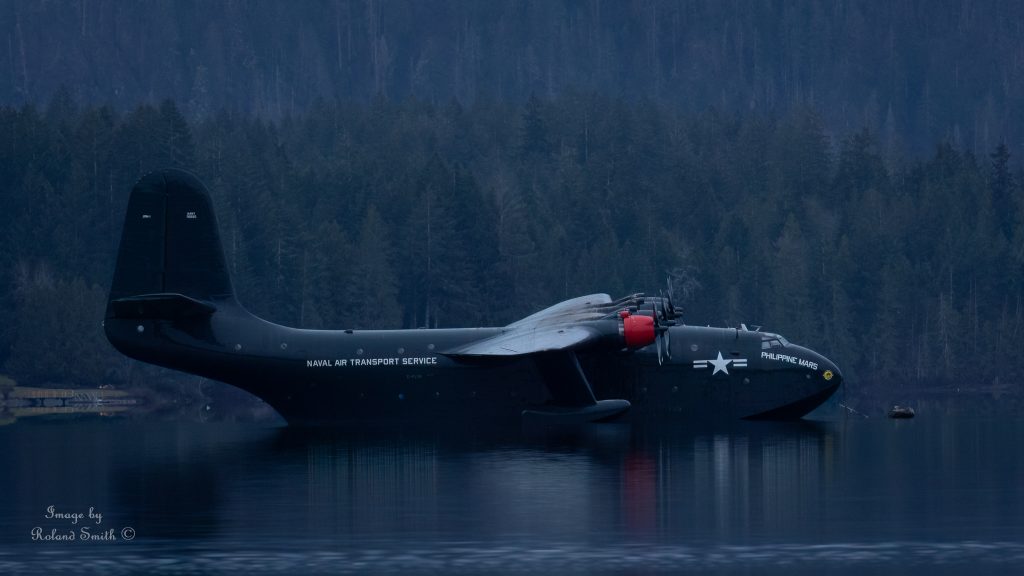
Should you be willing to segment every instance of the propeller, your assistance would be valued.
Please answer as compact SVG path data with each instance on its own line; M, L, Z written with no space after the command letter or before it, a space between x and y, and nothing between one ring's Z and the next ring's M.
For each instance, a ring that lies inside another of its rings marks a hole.
M677 324L672 320L660 320L655 315L655 328L659 361L660 366L662 363L662 347L664 346L666 356L671 360L672 358L671 352L670 331L670 327Z
M662 351L662 343L661 345L662 339L659 333L656 337L656 345L658 361L659 366L661 366L663 362Z
M654 324L655 340L659 366L663 364L663 356L667 356L671 360L670 337L670 327L676 324L673 320L666 319L663 307L660 310L657 305L653 305L649 308L639 313L651 316Z
M679 315L673 303L671 293L663 290L660 292L660 296L659 300L663 311L667 319L676 319Z
M679 318L672 300L671 292L663 294L663 303L666 315L670 323L669 325L676 325L675 319ZM670 331L666 330L664 334L667 355L670 360L672 359L671 352Z

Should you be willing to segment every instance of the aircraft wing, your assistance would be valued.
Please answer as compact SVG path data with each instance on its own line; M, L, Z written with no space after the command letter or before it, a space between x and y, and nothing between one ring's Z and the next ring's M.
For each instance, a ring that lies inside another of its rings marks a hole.
M574 324L577 320L573 319L562 323L554 323L542 326L528 325L521 325L494 336L467 344L445 352L448 357L468 359L492 357L496 358L508 358L542 353L577 349L585 347L588 343L597 341L602 335L600 331L590 326Z
M508 360L512 358L559 352L573 352L600 346L612 349L636 349L654 343L658 332L667 330L658 323L658 317L665 317L665 300L659 299L647 305L643 311L636 304L643 304L642 293L614 301L606 294L593 294L564 301L508 325L498 334L463 344L442 352L446 356L459 360Z
M628 409L628 401L597 401L576 356L576 351L601 346L622 348L619 326L624 320L613 315L610 319L607 307L614 304L608 294L595 294L564 301L509 325L499 334L465 344L443 352L447 356L457 360L483 362L509 361L518 358L528 358L534 362L550 395L549 405L560 411L560 417L565 416L564 410L584 410L576 413L590 419ZM551 413L543 410L528 412L547 415Z
M600 321L608 316L606 306L614 304L608 294L594 294L563 301L506 326L500 334L466 344L444 352L447 356L457 359L509 358L549 352L576 350L598 342L616 332L613 321Z
M575 351L595 344L602 339L602 332L593 326L562 322L543 326L522 325L495 336L476 341L444 352L447 356L458 360L482 362L496 362L527 358L534 362L550 395L550 404L562 408L582 408L595 406L597 402L587 378L579 364Z
M602 305L611 304L612 300L608 294L598 293L579 297L564 301L549 307L511 324L506 327L509 328L534 325L543 320L548 320L552 318L590 309L596 306Z

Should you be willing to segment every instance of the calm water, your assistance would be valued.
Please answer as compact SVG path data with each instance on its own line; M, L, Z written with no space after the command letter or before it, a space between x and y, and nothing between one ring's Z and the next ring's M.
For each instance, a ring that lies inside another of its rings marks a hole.
M271 426L151 422L122 418L26 419L0 428L0 489L5 496L0 521L0 573L84 572L181 574L212 571L370 573L630 573L687 572L729 574L1024 573L1024 423L1014 419L929 418L926 414L912 421L845 420L823 423L737 423L718 429L595 426L572 436L421 430L383 433L337 430L298 430ZM117 539L82 541L82 527L92 536ZM58 514L85 514L78 521Z

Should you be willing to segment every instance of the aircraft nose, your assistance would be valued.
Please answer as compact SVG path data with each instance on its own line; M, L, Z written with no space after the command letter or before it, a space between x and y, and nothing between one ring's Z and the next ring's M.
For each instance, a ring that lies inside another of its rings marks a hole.
M843 381L843 376L841 371L835 363L821 354L807 348L803 348L809 360L813 361L817 364L817 368L813 371L821 383L828 387L838 387Z
M842 373L836 364L830 360L822 356L822 362L819 366L820 372L823 378L831 384L837 386L841 385L843 378Z

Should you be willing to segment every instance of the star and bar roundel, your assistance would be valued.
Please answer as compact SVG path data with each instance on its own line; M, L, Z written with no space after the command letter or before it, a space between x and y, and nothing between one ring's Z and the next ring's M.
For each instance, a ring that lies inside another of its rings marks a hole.
M708 360L693 360L693 367L696 369L706 369L713 366L712 376L722 372L728 375L729 373L728 368L731 363L734 368L743 368L747 367L747 359L743 358L731 359L733 358L724 358L719 350L716 359Z

